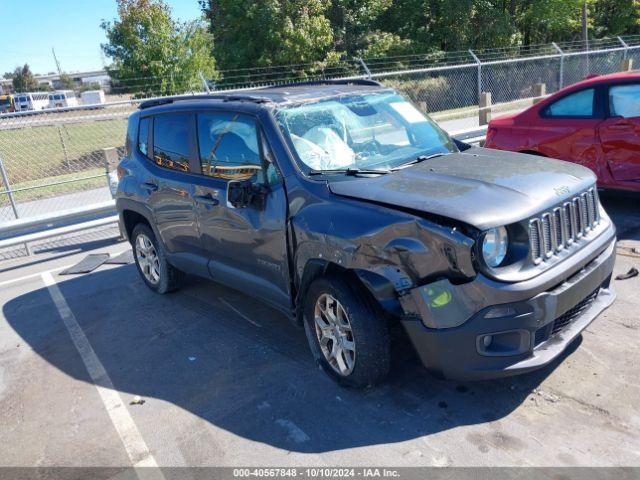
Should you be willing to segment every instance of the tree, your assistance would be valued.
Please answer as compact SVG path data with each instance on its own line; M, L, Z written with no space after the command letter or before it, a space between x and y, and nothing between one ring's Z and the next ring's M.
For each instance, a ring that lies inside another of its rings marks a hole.
M21 67L16 67L12 75L12 84L14 92L27 92L34 91L38 89L38 83L30 69L29 64L25 64Z
M224 69L229 69L321 61L336 57L333 51L333 35L331 25L326 16L330 0L265 0L258 2L251 0L201 0L202 9L210 24L210 29L213 34L215 43L215 55L219 65Z
M131 92L140 96L173 94L202 89L201 75L207 78L215 78L215 61L211 55L212 37L201 21L182 23L173 20L169 6L161 0L118 0L118 18L111 22L103 21L101 26L105 30L108 42L102 45L103 52L114 61L108 69L114 83L113 90L117 92Z
M75 89L76 85L73 79L70 75L64 73L62 74L61 74L59 78L59 82L61 89Z
M518 28L522 33L524 45L564 41L575 39L580 35L582 15L582 6L585 0L533 0L516 10L516 23ZM593 3L588 0L588 4Z
M443 52L460 51L463 56L470 47L478 50L576 40L580 38L581 10L585 1L589 12L590 36L617 35L640 33L640 0L310 0L199 0L215 40L214 54L222 68L249 68L291 63L321 62L344 57L348 58L423 53L443 57Z
M334 48L339 52L349 57L361 56L380 55L405 51L410 48L410 44L391 31L384 31L384 26L380 21L383 14L393 6L393 0L332 0L328 15L333 30L334 40Z
M592 14L594 26L594 35L598 37L636 34L640 32L640 2L637 0L597 0L593 5L592 10Z

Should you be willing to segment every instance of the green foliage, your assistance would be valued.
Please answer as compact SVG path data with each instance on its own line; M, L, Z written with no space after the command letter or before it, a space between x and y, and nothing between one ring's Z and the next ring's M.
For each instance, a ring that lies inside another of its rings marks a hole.
M75 89L76 85L74 81L70 75L62 73L60 77L59 81L61 89Z
M38 83L30 69L29 64L25 64L21 67L16 67L12 75L12 82L13 90L18 93L21 92L29 92L38 90Z
M599 37L640 33L640 1L636 0L599 0L593 3L592 13L595 35Z
M398 56L417 53L438 57L445 52L518 46L580 39L582 6L586 2L589 13L589 34L593 37L640 33L640 0L219 0L199 0L206 22L179 23L171 19L171 12L164 0L117 0L119 19L101 24L109 39L102 49L113 61L110 71L116 93L131 92L142 95L175 93L201 88L200 71L210 80L218 80L226 85L249 83L259 74L262 81L312 78L327 67L333 68L344 58ZM223 78L216 73L216 66L226 71ZM305 64L292 67L272 67L292 64Z
M258 2L251 0L201 0L201 4L206 17L209 21L216 47L214 51L219 66L223 69L248 68L290 63L302 63L326 60L332 53L333 36L331 26L325 15L329 4L329 0L265 0Z
M522 33L524 44L536 44L569 40L580 38L581 33L582 7L584 0L533 0L516 9L515 16L518 27ZM590 5L597 2L587 1Z
M102 27L106 33L108 43L102 45L103 52L114 61L108 71L114 81L116 93L130 92L138 95L164 95L202 89L200 72L209 79L215 77L215 63L211 54L212 36L199 20L185 24L172 20L170 8L161 0L118 0L118 19L103 22Z

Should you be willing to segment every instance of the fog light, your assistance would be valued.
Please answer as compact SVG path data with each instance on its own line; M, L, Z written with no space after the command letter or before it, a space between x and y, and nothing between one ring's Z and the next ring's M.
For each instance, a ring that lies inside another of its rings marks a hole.
M485 335L482 340L483 346L486 348L488 348L491 344L493 340L493 339L492 335Z

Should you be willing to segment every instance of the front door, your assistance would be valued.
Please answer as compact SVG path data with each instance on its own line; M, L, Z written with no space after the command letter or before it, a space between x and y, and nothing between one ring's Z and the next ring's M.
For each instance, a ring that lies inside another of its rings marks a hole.
M197 128L201 176L196 182L194 195L202 248L209 259L210 274L215 280L262 299L276 306L290 307L289 280L286 234L287 200L283 183L279 175L268 144L261 133L256 117L232 112L197 112ZM227 202L228 182L249 181L254 188L254 198L247 206L236 208Z
M609 88L609 117L599 126L599 135L603 154L613 177L617 182L640 181L640 83L614 85Z

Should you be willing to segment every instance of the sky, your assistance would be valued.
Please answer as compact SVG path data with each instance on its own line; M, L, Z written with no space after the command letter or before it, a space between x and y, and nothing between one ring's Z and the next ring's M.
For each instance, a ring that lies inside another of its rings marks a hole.
M14 70L16 66L28 63L34 73L41 74L57 71L52 52L54 47L63 72L73 72L103 69L103 61L100 46L106 39L100 24L103 19L110 20L117 16L116 0L0 0L0 76L6 72ZM173 17L182 21L198 18L201 14L198 0L165 0L172 7Z

